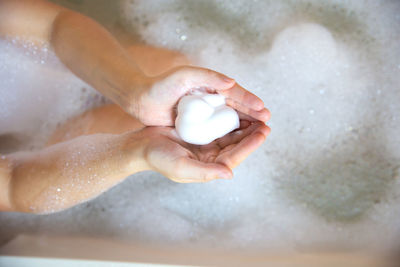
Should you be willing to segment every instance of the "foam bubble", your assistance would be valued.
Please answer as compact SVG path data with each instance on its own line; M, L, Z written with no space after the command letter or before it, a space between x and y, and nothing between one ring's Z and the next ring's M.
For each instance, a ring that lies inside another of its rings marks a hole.
M266 144L235 171L234 185L230 186L220 196L206 195L214 201L229 198L232 189L243 185L239 180L246 179L246 188L235 196L241 204L227 212L224 205L207 206L192 213L189 207L170 206L171 210L195 221L201 214L205 225L233 225L230 229L218 233L225 236L229 232L236 237L224 239L224 245L237 246L244 243L264 247L279 247L287 249L294 246L307 247L324 243L339 247L344 245L360 248L383 246L387 248L396 243L394 236L399 233L399 228L392 222L400 219L381 209L382 204L397 200L388 198L392 191L399 192L393 179L399 155L388 143L399 144L393 132L399 127L394 125L398 115L396 86L399 82L395 64L400 60L398 51L399 31L387 24L400 24L395 14L400 7L388 1L383 4L328 1L216 1L170 1L164 5L151 1L145 2L126 2L124 11L128 25L133 18L142 37L149 43L183 51L197 64L225 73L262 98L273 115L270 125L273 130ZM376 235L373 230L380 225L385 225L386 235ZM208 189L199 189L190 193L202 197ZM178 37L183 34L188 36L184 43ZM142 23L141 17L146 13L147 23ZM250 218L241 223L235 220L239 218ZM385 125L391 121L391 129ZM245 194L254 196L246 199Z
M0 96L0 138L16 139L15 146L2 149L3 153L10 152L20 149L36 149L42 147L51 133L59 123L74 115L80 114L84 110L89 108L99 102L99 94L67 70L58 60L52 51L46 46L39 46L17 39L0 40L1 51L0 56Z
M209 144L216 139L221 137L239 127L239 118L236 111L225 104L225 97L217 94L208 94L199 93L182 97L178 105L178 112L175 124L177 132L184 141L192 144L203 145Z

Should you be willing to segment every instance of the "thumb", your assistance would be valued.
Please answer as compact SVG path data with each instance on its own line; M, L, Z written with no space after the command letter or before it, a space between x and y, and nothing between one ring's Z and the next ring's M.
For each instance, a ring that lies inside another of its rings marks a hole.
M176 176L177 176L174 180L178 182L186 183L195 182L207 182L216 179L232 179L232 172L229 168L222 164L211 163L207 163L185 157L180 159L178 165L176 169Z
M184 78L183 80L186 88L196 88L205 87L213 92L217 90L222 90L230 88L234 86L235 80L228 77L218 72L209 69L196 67L186 67L181 70L181 74Z

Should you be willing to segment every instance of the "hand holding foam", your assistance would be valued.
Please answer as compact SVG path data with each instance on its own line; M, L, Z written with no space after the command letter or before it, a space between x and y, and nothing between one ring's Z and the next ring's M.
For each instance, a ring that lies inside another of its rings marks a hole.
M191 144L204 145L210 143L216 139L221 137L239 127L239 118L236 111L226 105L224 96L217 94L212 94L199 93L182 97L178 105L178 112L175 124L178 135L186 142Z

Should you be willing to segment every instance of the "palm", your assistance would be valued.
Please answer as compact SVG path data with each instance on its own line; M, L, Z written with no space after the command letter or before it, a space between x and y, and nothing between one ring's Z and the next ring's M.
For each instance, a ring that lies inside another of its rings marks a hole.
M189 144L183 141L174 133L173 128L167 127L149 127L148 129L152 131L151 140L151 146L148 158L152 166L169 178L178 182L203 182L219 178L221 172L229 172L247 157L253 151L262 144L270 129L262 123L251 123L247 121L241 121L241 128L216 140L209 144L202 146Z

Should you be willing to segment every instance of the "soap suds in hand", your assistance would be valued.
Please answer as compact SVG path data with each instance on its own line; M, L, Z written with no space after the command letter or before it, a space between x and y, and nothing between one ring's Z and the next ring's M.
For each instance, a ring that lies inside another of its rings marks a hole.
M185 96L179 101L178 108L178 112L175 124L178 135L186 142L198 145L205 145L210 143L216 139L221 137L239 127L239 118L237 112L225 104L225 97L218 94L209 94L196 92L192 95Z

